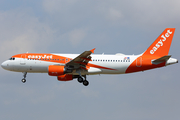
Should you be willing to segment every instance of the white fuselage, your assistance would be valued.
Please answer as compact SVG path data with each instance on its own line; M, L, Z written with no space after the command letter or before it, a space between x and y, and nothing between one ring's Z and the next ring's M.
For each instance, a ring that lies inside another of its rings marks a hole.
M90 56L92 56L92 61L89 61L89 64L92 64L96 66L101 66L99 67L89 67L91 68L87 70L89 71L82 71L82 74L124 74L129 65L140 55L101 55L95 54ZM45 61L28 59L20 58L15 58L15 60L8 60L3 63L1 65L4 69L17 72L22 72L41 73L48 73L48 66L51 65L66 65L63 63L60 62L62 61L51 62L53 61ZM73 59L79 55L77 54L56 54L54 55L62 56ZM75 72L73 72L73 74L78 74Z

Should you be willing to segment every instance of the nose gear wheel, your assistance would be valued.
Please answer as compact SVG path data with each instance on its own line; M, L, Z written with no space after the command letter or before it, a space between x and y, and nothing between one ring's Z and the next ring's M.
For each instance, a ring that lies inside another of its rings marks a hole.
M20 80L24 83L26 82L26 79L22 78L24 79Z

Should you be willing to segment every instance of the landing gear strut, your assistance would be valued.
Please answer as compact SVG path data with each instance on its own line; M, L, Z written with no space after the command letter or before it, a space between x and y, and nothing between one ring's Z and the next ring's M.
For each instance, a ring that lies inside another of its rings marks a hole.
M27 72L23 72L23 77L25 77L21 80L24 84L26 82L26 78Z

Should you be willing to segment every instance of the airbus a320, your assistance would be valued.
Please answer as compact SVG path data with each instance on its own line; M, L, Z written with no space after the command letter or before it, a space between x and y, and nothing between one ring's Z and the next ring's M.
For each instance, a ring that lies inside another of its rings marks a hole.
M18 54L13 56L8 60L7 60L0 65L6 70L17 72L23 72L23 77L22 82L25 83L26 81L26 77L27 73L47 73L51 76L56 76L59 81L70 81L76 78L78 82L84 84L82 85L87 86L90 84L87 80L87 75L104 74L124 74L142 71L161 67L173 64L178 63L178 60L174 58L171 58L171 55L168 55L171 44L175 30L175 28L166 28L162 34L154 41L146 51L141 54L137 55L126 55L118 53L119 54L111 55L97 54L93 54L95 49L83 52L82 54L57 54L35 53L28 53Z

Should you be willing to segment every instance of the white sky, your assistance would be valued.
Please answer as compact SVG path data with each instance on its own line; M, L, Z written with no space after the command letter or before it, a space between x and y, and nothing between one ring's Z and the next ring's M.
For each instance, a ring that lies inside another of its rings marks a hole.
M180 38L179 34L180 32L180 0L135 0L137 1L129 0L53 0L7 0L1 0L0 3L0 61L1 63L15 54L27 52L60 53L80 53L91 49L96 48L95 53L116 54L114 53L137 54L144 52L149 46L159 35L166 27L175 27L176 29L169 54L180 60L179 52ZM21 83L22 73L17 73L6 71L0 68L0 119L5 120L21 120L19 119L32 120L40 119L47 120L51 119L76 120L83 119L90 120L94 119L113 120L169 120L171 119L176 120L180 119L179 113L180 109L180 89L179 72L180 70L179 63L171 66L143 72L124 75L103 75L87 76L90 84L87 88L75 80L68 82L61 82L57 81L56 77L51 77L46 74L28 74L26 84Z

